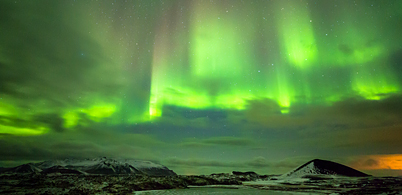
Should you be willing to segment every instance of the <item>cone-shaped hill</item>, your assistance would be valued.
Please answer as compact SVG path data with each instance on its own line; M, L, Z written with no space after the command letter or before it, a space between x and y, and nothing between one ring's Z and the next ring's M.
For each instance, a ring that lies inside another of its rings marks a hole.
M313 159L315 160L310 161L295 169L281 176L282 177L303 177L309 175L336 175L340 176L357 177L361 177L370 176L366 174L347 166L337 163L330 161L317 159Z

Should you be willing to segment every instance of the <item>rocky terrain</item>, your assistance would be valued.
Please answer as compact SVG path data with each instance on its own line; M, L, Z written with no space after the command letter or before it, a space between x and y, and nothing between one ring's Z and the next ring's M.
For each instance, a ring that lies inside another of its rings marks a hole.
M244 182L242 185L263 190L285 191L290 192L300 192L312 194L327 194L338 195L357 194L361 195L372 194L402 194L402 177L360 177L356 178L348 177L326 176L305 176L301 178L281 179L277 179L264 181L250 182Z
M0 175L0 194L19 194L28 192L32 194L120 194L130 194L136 191L169 189L186 188L190 186L223 185L242 185L242 181L255 181L261 178L266 178L266 176L260 176L256 173L252 174L246 174L239 172L235 174L224 173L218 174L194 176L161 176L131 175L124 174L116 175L86 174L51 172L45 173L8 174Z
M233 172L232 174L224 173L208 175L192 176L179 176L171 170L162 165L147 161L129 160L116 160L103 157L104 158L86 159L71 159L44 161L37 163L30 163L11 168L4 168L0 169L0 193L5 194L22 194L26 193L39 194L107 194L111 193L124 194L130 194L135 191L181 188L186 188L190 186L223 185L241 185L243 181L254 181L268 177L259 175L253 172Z
M154 190L179 189L190 188L197 186L230 186L225 188L231 190L252 188L261 190L301 192L317 194L402 194L402 177L372 177L346 166L337 163L315 159L283 175L260 175L254 172L242 172L222 173L207 175L178 175L164 166L145 161L119 161L103 158L101 159L82 160L47 161L39 163L29 163L17 167L1 169L0 182L0 194L132 194L137 191Z

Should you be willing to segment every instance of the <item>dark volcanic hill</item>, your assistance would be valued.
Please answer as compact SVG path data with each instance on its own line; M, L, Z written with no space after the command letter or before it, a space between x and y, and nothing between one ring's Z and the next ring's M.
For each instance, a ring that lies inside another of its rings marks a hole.
M330 161L317 159L313 159L315 160L310 161L295 169L281 176L282 177L303 177L309 175L336 175L340 176L357 177L363 177L370 176L366 174L347 166L337 163Z

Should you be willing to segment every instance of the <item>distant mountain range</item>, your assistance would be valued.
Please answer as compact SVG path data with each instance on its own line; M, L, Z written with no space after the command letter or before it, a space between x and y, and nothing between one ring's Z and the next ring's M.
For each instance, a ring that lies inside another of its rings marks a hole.
M158 176L175 176L177 174L163 165L157 164L149 161L131 160L119 160L102 157L104 158L87 159L83 160L77 159L53 160L45 161L37 163L30 163L11 168L0 168L0 173L16 174L33 173L52 174L50 173L69 174L98 174L109 175L118 174L135 175ZM325 160L314 159L289 172L279 176L275 179L298 178L321 175L329 175L353 177L363 177L370 176L366 174L354 169L341 164ZM254 178L259 178L259 175L253 172L248 172L244 173L238 172L233 172L234 175L245 175Z
M37 163L30 163L11 168L0 168L0 173L42 173L47 174L51 173L72 174L104 174L108 175L113 174L137 174L151 176L173 176L177 174L163 165L157 164L149 161L131 160L118 160L102 157L103 158L87 159L83 160L77 159L53 160L45 161Z
M339 176L358 177L362 177L371 176L347 166L337 163L331 161L316 159L314 159L287 173L280 176L280 178L289 178L289 177L293 178L304 177L314 175L334 175Z

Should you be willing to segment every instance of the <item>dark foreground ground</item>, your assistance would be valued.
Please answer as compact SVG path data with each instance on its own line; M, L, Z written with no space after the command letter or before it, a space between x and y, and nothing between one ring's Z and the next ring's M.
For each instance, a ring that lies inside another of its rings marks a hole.
M287 192L299 192L317 194L345 195L350 194L359 194L363 195L368 194L397 194L402 195L402 177L348 177L326 176L307 176L302 178L286 179L271 180L250 182L243 182L243 186L248 186L262 190L273 190Z
M200 186L211 185L242 185L241 181L248 181L255 180L256 177L250 178L250 176L229 176L229 174L225 174L204 176L176 176L154 177L139 175L83 175L47 174L47 175L35 173L36 174L22 174L4 175L0 176L0 194L131 194L135 191L154 190L169 189L186 188L190 185Z
M402 178L398 177L384 177L380 178L374 177L352 178L341 177L337 178L333 177L314 177L291 179L275 179L271 176L262 176L254 174L217 174L198 176L180 176L152 177L140 175L84 175L38 174L30 174L4 175L0 176L0 194L132 194L136 191L186 188L190 186L224 185L240 186L265 190L301 192L324 194L402 194Z

